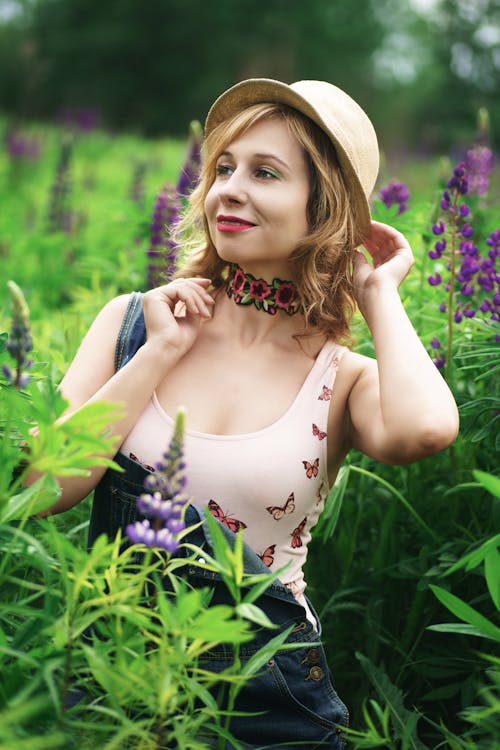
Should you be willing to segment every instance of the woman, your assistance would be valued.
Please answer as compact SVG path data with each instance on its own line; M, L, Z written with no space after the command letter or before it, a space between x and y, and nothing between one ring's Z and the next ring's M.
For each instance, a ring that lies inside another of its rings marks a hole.
M412 254L405 237L390 227L370 220L368 200L378 171L378 146L372 125L364 112L346 93L326 82L304 81L289 86L276 81L255 78L233 86L215 102L207 118L203 172L184 224L204 236L175 280L142 296L120 296L105 306L92 325L60 386L73 411L97 399L126 404L123 418L109 427L121 442L119 461L126 470L125 482L139 491L145 471L159 460L172 434L173 416L181 404L187 410L186 457L189 493L233 531L241 529L258 565L276 568L289 563L276 596L268 600L268 608L280 622L297 619L301 641L310 636L314 648L291 661L269 664L269 678L243 694L239 709L272 709L270 715L234 722L231 729L247 745L279 747L295 740L337 749L344 743L337 729L347 722L345 709L334 692L319 642L320 624L306 596L302 570L312 529L346 453L353 447L382 462L397 464L418 460L450 445L458 429L457 409L451 394L414 331L398 295L398 287L412 267ZM90 540L103 530L112 533L133 519L123 496L111 513L110 473L96 467L90 477L63 479L63 497L50 512L61 512L76 503L97 486ZM344 344L356 303L365 318L374 339L376 360L351 352ZM362 243L372 261L356 248Z

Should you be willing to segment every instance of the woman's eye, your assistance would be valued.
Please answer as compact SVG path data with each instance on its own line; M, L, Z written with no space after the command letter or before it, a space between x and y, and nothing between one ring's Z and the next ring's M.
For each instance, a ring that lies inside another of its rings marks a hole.
M232 171L232 167L230 165L224 164L218 164L216 167L216 175L219 176L225 176L230 175Z
M260 167L256 172L257 176L264 179L280 179L278 173L268 168Z

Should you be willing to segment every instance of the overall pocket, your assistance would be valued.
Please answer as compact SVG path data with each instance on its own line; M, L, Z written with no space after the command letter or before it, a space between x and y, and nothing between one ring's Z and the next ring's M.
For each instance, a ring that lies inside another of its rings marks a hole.
M123 534L127 525L134 523L141 517L137 510L137 497L143 490L139 488L137 494L126 492L118 486L111 486L110 491L109 514L111 526L116 532L121 527Z

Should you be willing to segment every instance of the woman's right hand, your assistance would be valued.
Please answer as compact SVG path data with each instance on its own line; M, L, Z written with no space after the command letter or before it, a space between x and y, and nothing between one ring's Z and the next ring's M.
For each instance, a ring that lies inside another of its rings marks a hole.
M195 341L203 322L211 318L214 299L207 290L211 283L209 279L196 278L180 278L144 293L142 301L148 342L158 341L159 345L171 350L175 349L181 356L189 350Z

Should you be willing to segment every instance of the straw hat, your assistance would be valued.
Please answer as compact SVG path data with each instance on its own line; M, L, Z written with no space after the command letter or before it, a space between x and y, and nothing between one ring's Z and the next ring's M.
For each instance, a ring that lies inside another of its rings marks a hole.
M205 130L207 136L222 122L248 106L267 102L285 104L305 114L324 131L333 143L347 186L352 198L361 236L367 236L370 224L370 210L368 201L377 177L379 164L379 153L377 139L372 123L359 105L348 95L336 86L324 81L305 80L288 85L277 80L256 78L242 81L224 92L213 104L207 116Z

